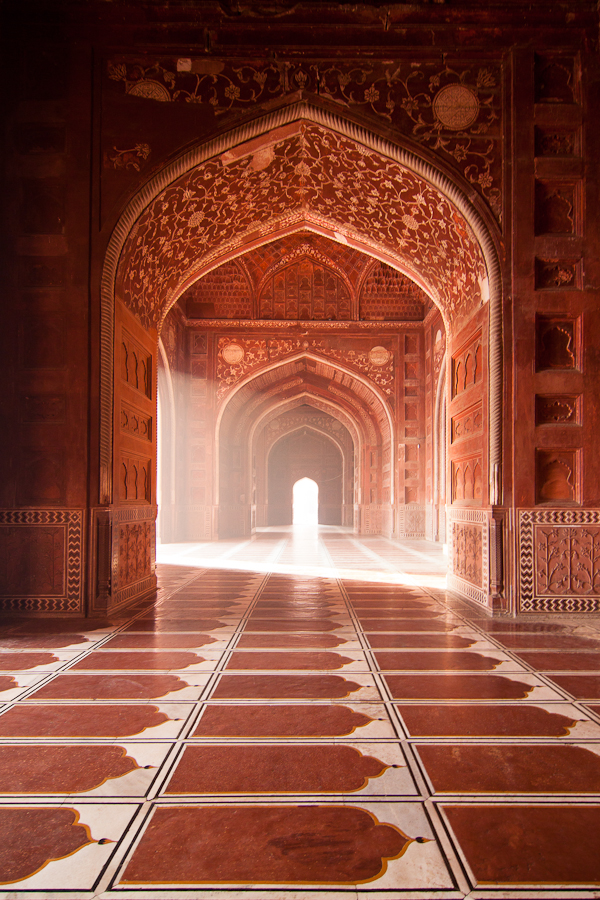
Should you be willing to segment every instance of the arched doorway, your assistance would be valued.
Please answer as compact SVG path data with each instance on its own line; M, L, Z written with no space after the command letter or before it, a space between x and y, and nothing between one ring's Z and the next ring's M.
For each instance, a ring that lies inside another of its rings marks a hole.
M439 308L448 340L447 355L449 417L460 417L467 398L481 410L482 428L461 446L448 439L448 484L455 484L462 468L480 471L481 496L449 496L449 523L454 547L470 545L475 560L452 557L452 586L483 603L489 603L488 533L491 516L501 494L501 291L492 229L461 188L412 152L389 143L306 103L286 109L186 154L148 183L123 214L110 243L104 275L105 366L103 376L102 458L102 493L117 515L151 522L153 494L142 499L146 507L115 495L114 476L125 447L120 430L111 426L121 398L108 363L115 349L120 355L125 331L138 343L142 356L152 349L169 309L197 280L226 262L287 235L314 234L370 256L391 269L409 276ZM390 427L379 446L362 439L373 425L373 411L352 420L355 427L362 418L359 468L373 471L374 478L357 486L358 528L369 533L402 534L424 521L426 507L418 501L419 471L429 471L419 443L410 436L422 426L408 388L399 396L398 343L372 340L386 329L369 326L370 347L352 357L341 347L331 363L332 343L320 351L314 340L294 336L293 342L220 338L215 348L221 388L217 393L218 444L206 466L219 486L224 453L230 453L246 490L233 488L233 502L226 503L218 493L203 521L211 535L219 534L229 506L242 505L244 534L256 525L252 479L253 460L244 458L247 451L221 441L226 409L229 414L250 378L269 377L274 367L287 365L291 381L310 382L307 359L331 369L329 400L352 393L352 407L368 393L379 395ZM418 372L419 339L407 334L403 342L403 383L410 388L411 372ZM210 182L225 185L222 195L206 188ZM118 594L120 558L112 561ZM250 309L249 319L261 318L263 306ZM386 388L382 365L394 369ZM403 467L403 497L396 490ZM343 292L336 297L339 311L345 302ZM361 387L349 392L347 377ZM274 389L265 382L259 394ZM359 315L351 302L349 315ZM310 390L319 392L313 378Z
M311 479L304 477L294 483L292 490L292 525L316 527L319 523L319 487L317 483Z

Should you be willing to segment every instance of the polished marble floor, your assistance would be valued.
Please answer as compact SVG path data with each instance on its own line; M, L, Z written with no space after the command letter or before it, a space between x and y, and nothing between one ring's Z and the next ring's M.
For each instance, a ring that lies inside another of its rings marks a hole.
M342 528L265 529L250 541L161 546L158 597L109 621L4 619L0 627L0 898L247 898L275 900L309 898L561 898L600 898L600 618L534 617L521 621L494 619L444 591L445 558L439 546L416 541L400 545L380 537L359 539Z

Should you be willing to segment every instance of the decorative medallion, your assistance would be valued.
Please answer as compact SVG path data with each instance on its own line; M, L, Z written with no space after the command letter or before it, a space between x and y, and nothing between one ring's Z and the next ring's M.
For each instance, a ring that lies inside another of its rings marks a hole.
M461 84L454 83L447 85L437 92L433 101L433 108L436 118L446 127L454 131L461 131L470 127L478 117L480 106L479 100L473 90Z
M170 101L171 99L169 92L165 86L154 80L143 80L135 83L132 87L128 89L127 93L137 97L165 102Z
M376 346L369 351L369 360L372 365L379 366L383 366L387 364L390 358L390 352L385 348L380 346Z
M222 354L224 361L230 365L235 365L240 363L244 359L245 353L243 347L235 342L231 342L223 347Z

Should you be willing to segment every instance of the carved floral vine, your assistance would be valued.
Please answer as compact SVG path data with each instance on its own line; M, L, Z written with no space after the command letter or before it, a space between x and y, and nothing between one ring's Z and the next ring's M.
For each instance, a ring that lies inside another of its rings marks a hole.
M146 60L119 57L108 62L108 79L123 84L127 94L143 99L208 105L218 117L234 110L302 91L315 94L384 121L445 156L485 198L497 217L501 221L502 171L501 146L501 65L495 61L443 64L438 61L360 62L257 61L247 65L237 65L231 61L205 58ZM460 116L454 122L441 112L440 97L449 86L455 86L454 101L458 99L457 87L463 89L463 97L471 95L473 115L466 118L462 128Z

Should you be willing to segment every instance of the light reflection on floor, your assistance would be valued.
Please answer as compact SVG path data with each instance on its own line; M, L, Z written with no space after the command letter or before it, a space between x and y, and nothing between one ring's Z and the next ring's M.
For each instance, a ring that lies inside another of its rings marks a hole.
M356 536L351 529L338 526L291 525L260 528L250 540L227 540L212 542L161 544L157 545L157 563L264 573L333 577L377 583L416 585L439 589L445 589L447 561L442 544L421 540L397 542L378 536Z

